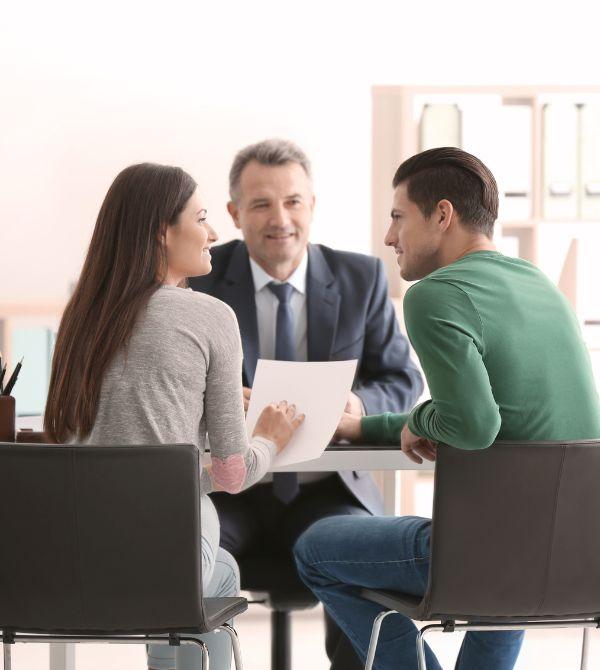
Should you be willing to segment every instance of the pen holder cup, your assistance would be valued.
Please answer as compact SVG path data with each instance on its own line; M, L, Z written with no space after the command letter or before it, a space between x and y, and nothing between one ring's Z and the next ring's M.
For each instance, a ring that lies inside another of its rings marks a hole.
M11 396L0 396L0 442L15 442L15 398Z

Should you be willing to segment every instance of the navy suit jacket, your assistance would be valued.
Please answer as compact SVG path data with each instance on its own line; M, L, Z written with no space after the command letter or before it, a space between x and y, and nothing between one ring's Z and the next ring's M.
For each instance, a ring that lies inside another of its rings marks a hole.
M408 342L400 332L392 305L387 295L387 285L381 260L369 256L334 250L324 246L309 244L306 291L307 301L307 348L309 361L359 360L353 391L362 399L366 414L408 411L422 392L423 384L419 371L410 359ZM258 331L253 282L246 243L236 240L211 248L213 271L208 275L189 279L192 289L207 293L226 302L236 313L240 329L244 354L243 381L245 386L251 387L259 354ZM358 501L373 514L382 513L381 497L370 475L364 472L339 472L342 481Z

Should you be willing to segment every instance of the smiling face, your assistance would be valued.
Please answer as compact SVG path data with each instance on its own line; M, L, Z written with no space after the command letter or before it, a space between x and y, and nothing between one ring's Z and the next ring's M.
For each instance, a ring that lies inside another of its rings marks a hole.
M215 232L207 221L207 212L197 189L196 189L179 215L175 224L166 226L165 235L165 241L167 264L167 270L164 283L176 285L184 278L208 274L212 268L209 248L218 238Z
M236 226L241 230L250 255L266 272L277 277L283 268L285 274L293 272L300 262L306 250L315 201L311 181L301 165L292 162L276 166L267 166L251 160L241 172L238 200L227 205Z
M395 189L391 217L391 223L385 238L385 244L394 248L400 268L400 273L403 279L410 281L421 279L441 266L440 255L440 247L442 240L442 230L439 225L440 213L437 208L429 218L424 217L418 206L408 198L406 183L402 183Z

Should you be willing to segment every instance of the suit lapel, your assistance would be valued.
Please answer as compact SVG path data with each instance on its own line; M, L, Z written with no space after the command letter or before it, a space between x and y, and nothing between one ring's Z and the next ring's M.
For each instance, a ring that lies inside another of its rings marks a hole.
M337 289L336 280L319 247L309 244L308 253L307 284L307 319L308 323L307 344L309 361L329 361L336 332L340 305L340 295Z
M258 332L255 299L255 293L247 248L241 241L232 254L227 270L223 287L223 300L232 307L237 316L242 339L244 360L243 367L247 385L252 386L259 353Z

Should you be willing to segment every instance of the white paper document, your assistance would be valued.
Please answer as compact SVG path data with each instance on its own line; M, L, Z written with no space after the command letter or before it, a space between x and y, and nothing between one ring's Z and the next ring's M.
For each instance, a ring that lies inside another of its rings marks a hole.
M298 412L306 415L305 421L296 432L284 450L274 458L272 466L283 466L315 459L320 456L331 440L345 407L353 382L357 364L357 360L326 362L299 362L277 361L259 359L256 369L246 423L249 437L251 436L261 411L268 404L285 400L296 405Z

